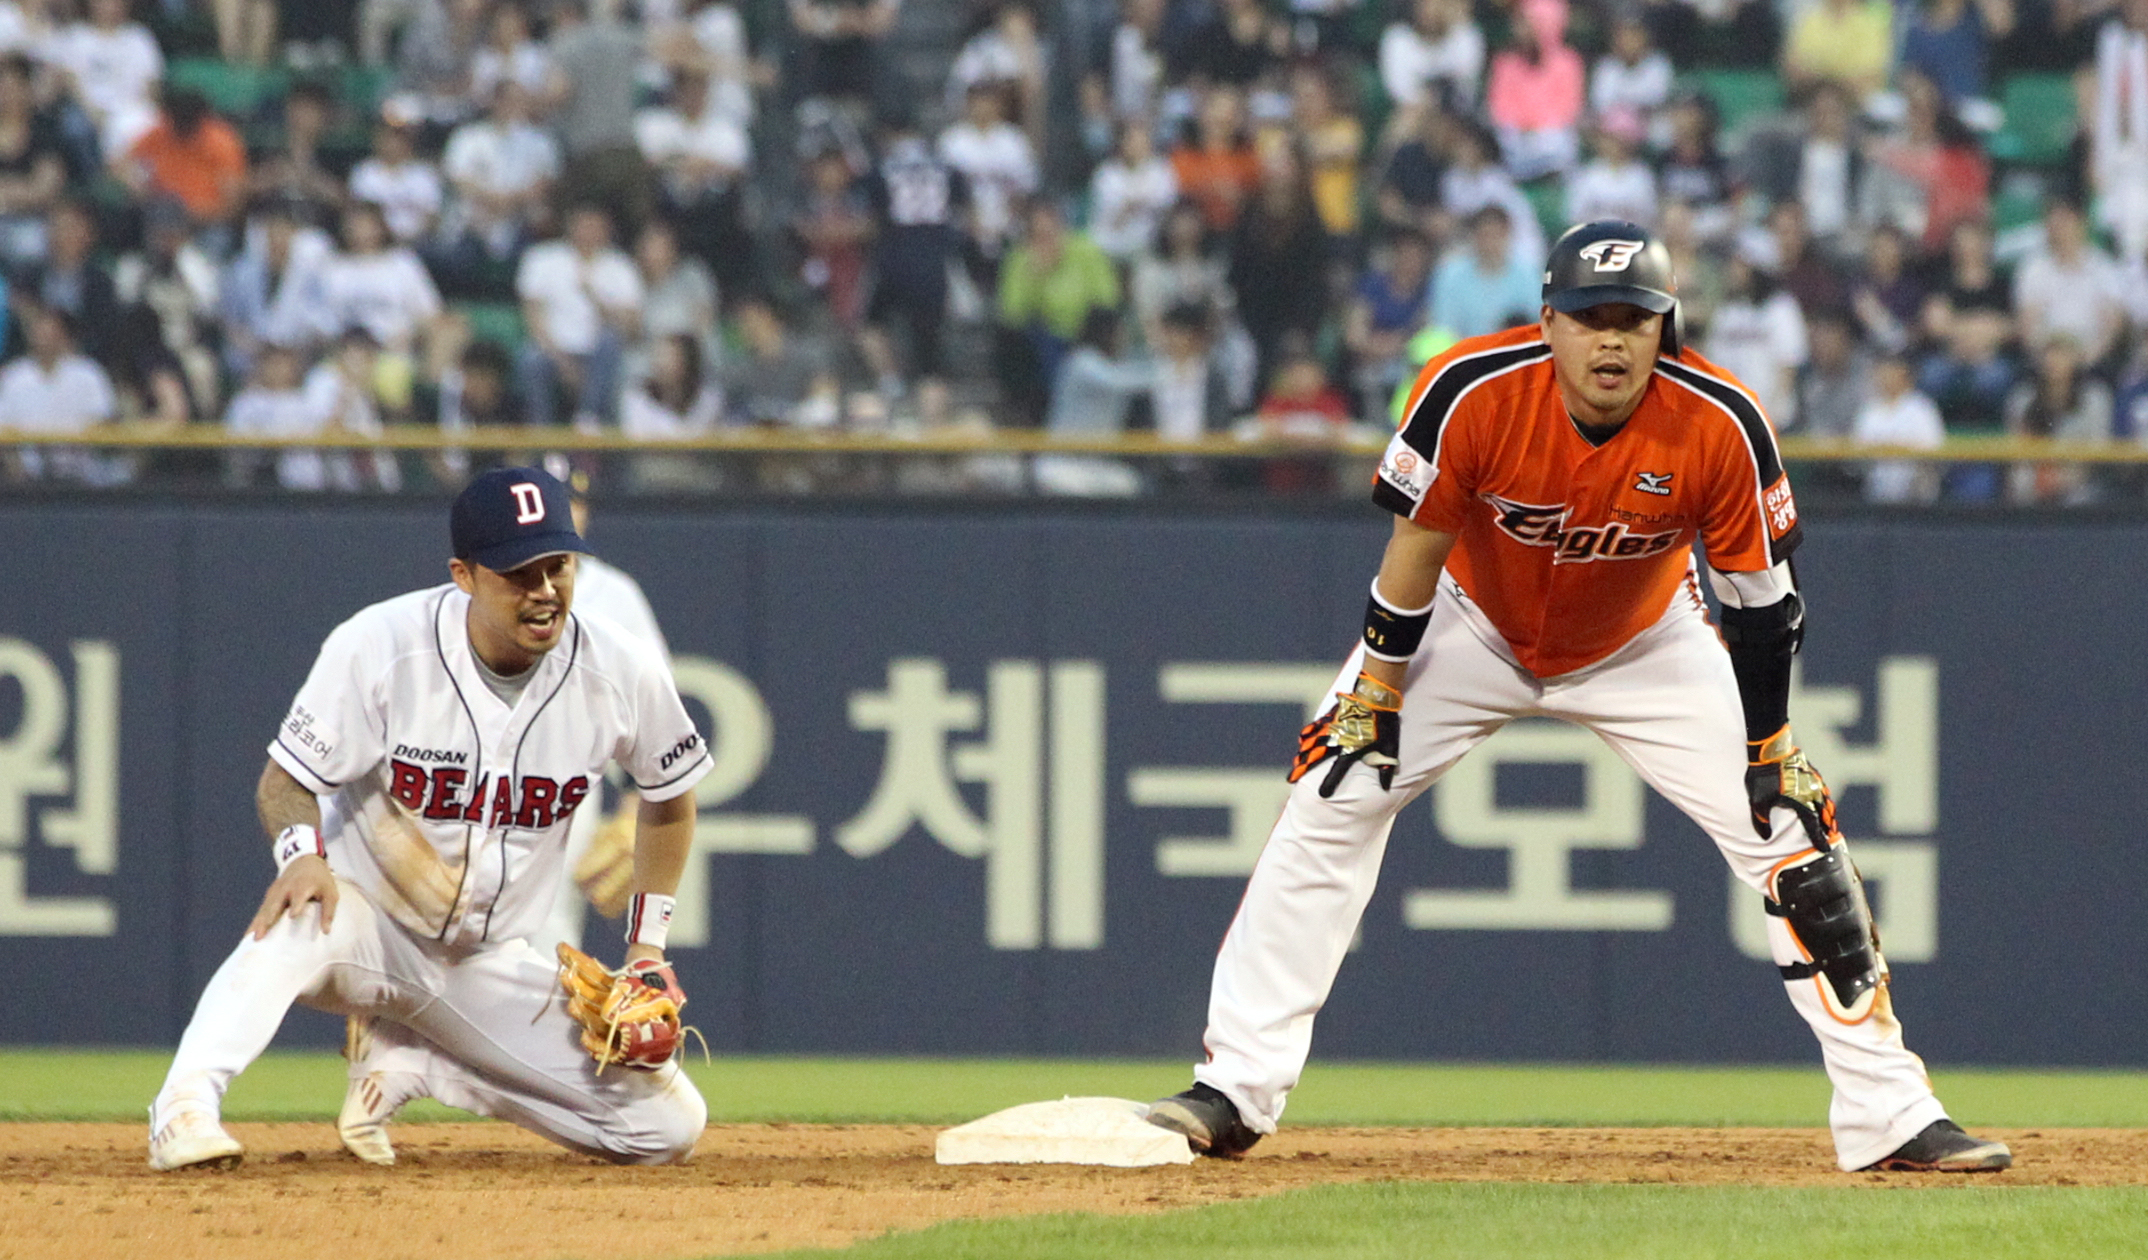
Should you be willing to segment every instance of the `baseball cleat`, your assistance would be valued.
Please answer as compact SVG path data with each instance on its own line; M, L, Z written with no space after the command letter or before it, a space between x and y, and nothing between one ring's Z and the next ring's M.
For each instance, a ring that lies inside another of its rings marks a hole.
M160 1125L154 1125L150 1141L148 1163L153 1170L166 1172L186 1168L231 1169L241 1164L244 1147L223 1129L214 1113L201 1105L174 1107Z
M1197 1083L1187 1091L1159 1100L1150 1106L1146 1117L1150 1123L1184 1136L1195 1153L1222 1158L1237 1158L1260 1140L1261 1135L1243 1122L1234 1104L1221 1092L1203 1083Z
M343 1146L356 1158L375 1165L390 1166L396 1162L395 1152L385 1130L396 1108L387 1098L378 1071L358 1075L358 1067L372 1053L372 1019L352 1016L347 1019L345 1054L352 1066L352 1075L338 1119L338 1133Z
M1975 1139L1948 1118L1931 1123L1915 1137L1891 1154L1859 1171L1966 1172L1997 1171L2009 1168L2012 1162L2009 1148L2005 1143Z

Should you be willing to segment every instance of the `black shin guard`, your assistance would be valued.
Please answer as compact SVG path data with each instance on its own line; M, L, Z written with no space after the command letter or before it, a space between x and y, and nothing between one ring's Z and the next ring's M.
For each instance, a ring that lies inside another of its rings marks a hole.
M1821 977L1820 994L1838 1020L1857 1023L1869 1014L1884 976L1873 919L1859 877L1844 847L1838 844L1805 861L1778 870L1771 880L1774 894L1766 903L1768 913L1784 920L1810 960L1779 967L1786 982Z

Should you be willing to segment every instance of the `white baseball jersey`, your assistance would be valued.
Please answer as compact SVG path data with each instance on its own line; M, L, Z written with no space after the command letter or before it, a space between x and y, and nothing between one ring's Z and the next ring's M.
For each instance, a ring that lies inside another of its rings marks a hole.
M596 787L606 762L617 760L645 801L664 801L688 792L710 767L709 751L684 710L662 659L603 619L570 616L567 632L541 660L512 708L486 687L467 635L469 597L451 585L406 594L362 610L331 633L269 751L275 761L325 800L322 829L334 868L408 931L463 949L537 933L562 879L568 822Z

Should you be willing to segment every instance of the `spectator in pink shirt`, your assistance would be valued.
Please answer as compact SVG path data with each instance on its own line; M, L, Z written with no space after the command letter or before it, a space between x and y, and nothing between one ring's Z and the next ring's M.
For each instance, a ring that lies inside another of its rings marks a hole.
M1581 55L1563 41L1568 12L1565 0L1523 0L1512 34L1513 43L1493 56L1486 95L1486 111L1499 136L1505 164L1518 181L1566 170L1578 157L1578 128L1585 104L1586 67Z

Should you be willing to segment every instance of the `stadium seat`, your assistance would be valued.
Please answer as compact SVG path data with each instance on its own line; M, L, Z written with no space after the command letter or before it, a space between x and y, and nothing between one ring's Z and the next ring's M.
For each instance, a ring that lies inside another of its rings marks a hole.
M524 326L520 308L512 302L470 302L456 304L453 309L462 316L469 328L472 340L491 340L512 352L524 338Z
M2000 94L2005 120L2000 130L1990 138L1989 150L1995 158L2023 165L2048 166L2065 162L2078 127L2074 89L2070 76L2059 74L2016 74L2007 78Z
M1781 79L1774 70L1694 69L1680 76L1679 87L1704 92L1718 107L1722 135L1727 139L1739 135L1743 128L1783 109L1787 100Z
M175 87L190 88L201 92L215 109L228 117L243 120L255 116L264 104L280 96L289 88L290 75L281 67L259 67L226 62L212 58L183 58L170 61L166 71L166 81Z
M1557 178L1546 178L1523 184L1522 191L1535 213L1547 240L1555 239L1569 226L1565 217L1565 190L1563 182Z

